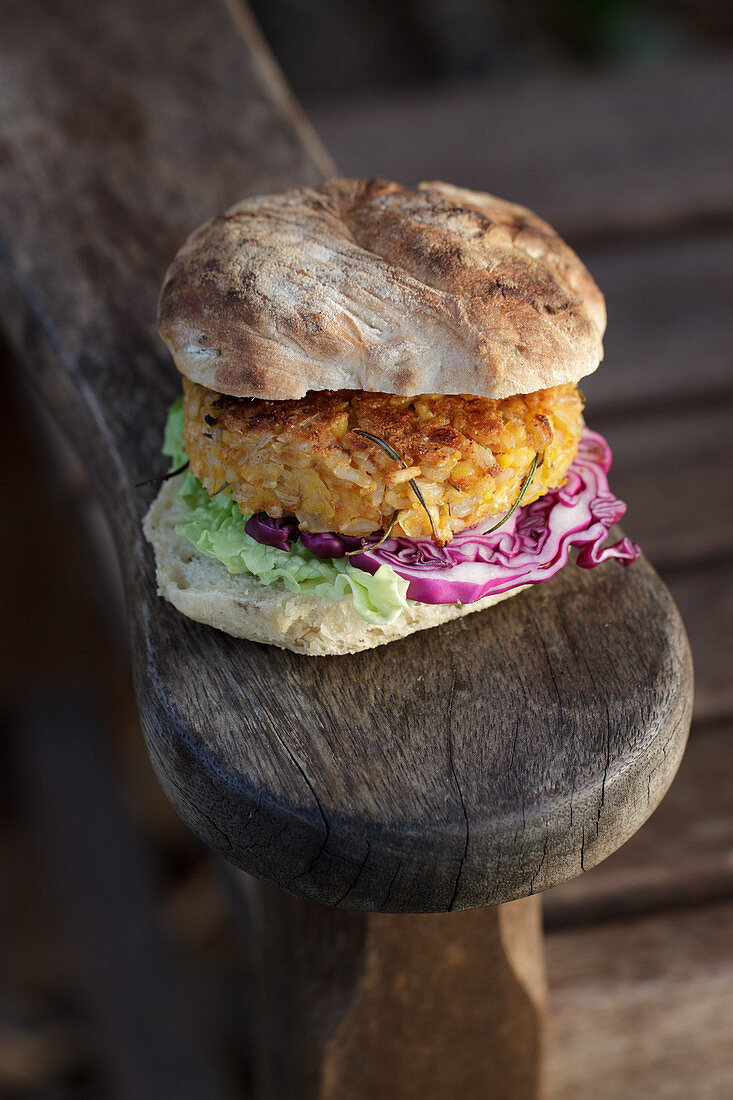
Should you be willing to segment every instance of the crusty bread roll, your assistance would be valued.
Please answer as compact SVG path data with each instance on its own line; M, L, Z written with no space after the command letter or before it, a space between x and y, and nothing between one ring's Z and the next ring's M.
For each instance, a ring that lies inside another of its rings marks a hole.
M606 317L603 297L582 262L550 226L527 209L492 196L435 182L412 188L381 180L330 179L319 188L300 188L245 200L193 232L168 269L159 300L159 329L181 373L220 396L300 401L309 391L352 390L409 397L421 394L470 395L499 400L575 382L595 370L601 359ZM187 616L232 634L311 655L342 654L369 648L482 609L519 592L520 588L464 606L411 603L388 627L366 623L354 610L351 595L339 601L289 591L282 582L267 587L252 575L230 575L223 564L199 553L174 530L186 518L176 499L179 478L164 485L145 519L145 532L155 549L159 592ZM385 398L385 417L399 413ZM270 460L283 456L279 437ZM204 418L205 426L218 424L218 413ZM262 461L268 465L268 445L263 445Z
M547 224L527 209L485 194L434 182L408 188L391 182L335 179L318 189L302 188L245 200L192 233L168 271L159 300L159 327L180 371L194 381L227 395L299 400L310 390L351 389L410 395L426 393L473 394L497 399L576 381L595 370L602 356L605 309L602 295L580 259Z
M365 622L354 610L351 597L336 602L320 596L293 594L280 582L266 587L252 576L230 575L221 563L198 553L189 543L175 532L175 526L185 520L184 513L175 499L182 480L180 476L164 484L144 519L144 532L154 548L159 593L189 618L225 631L233 636L276 645L310 656L339 655L371 648L485 608L519 592L521 588L468 605L431 605L412 603L391 625L381 626Z

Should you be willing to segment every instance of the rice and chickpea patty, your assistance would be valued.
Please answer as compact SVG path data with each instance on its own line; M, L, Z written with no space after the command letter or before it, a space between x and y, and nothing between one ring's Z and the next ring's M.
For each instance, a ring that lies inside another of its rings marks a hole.
M427 394L411 397L363 391L312 391L300 400L270 400L229 397L184 379L185 443L192 471L212 496L226 486L245 515L263 512L272 517L296 516L302 530L363 536L387 529L396 511L393 536L433 538L444 545L463 529L508 511L516 500L536 454L540 461L523 499L525 505L563 484L577 448L582 426L583 399L576 386L568 384L500 400L468 395ZM407 468L354 430L369 432L390 445L407 462ZM409 481L415 478L430 512L436 534Z

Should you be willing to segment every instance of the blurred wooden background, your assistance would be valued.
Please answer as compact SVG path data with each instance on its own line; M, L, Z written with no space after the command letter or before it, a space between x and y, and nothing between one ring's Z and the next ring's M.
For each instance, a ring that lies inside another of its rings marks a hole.
M691 6L680 2L657 38L658 62L599 68L494 63L489 81L478 62L502 50L443 33L444 6L430 3L415 67L392 76L373 27L362 57L382 57L382 69L362 79L339 60L344 95L327 97L323 59L287 73L310 99L309 114L342 172L402 179L443 178L526 202L553 223L581 253L608 298L607 361L585 385L588 422L606 433L615 451L612 485L629 506L625 528L643 547L670 587L686 622L695 657L697 688L693 732L682 770L660 810L629 844L596 870L545 895L550 983L549 1100L691 1097L718 1100L733 1093L733 563L733 55L703 53L731 32L717 6L701 4L697 51L684 37ZM226 878L166 805L145 756L128 679L114 559L85 478L31 399L12 385L0 446L5 518L0 600L6 651L1 667L0 928L0 1095L34 1098L193 1095L241 1095L247 1084L247 962L231 914ZM100 973L114 949L114 926L90 918L110 910L135 935L136 953ZM139 1027L130 990L147 986L149 1015ZM285 22L298 5L277 4L266 19ZM73 865L75 896L53 869ZM285 64L294 45L271 30ZM593 31L585 30L576 49L592 54ZM349 54L337 34L329 46L335 59ZM103 552L93 556L79 518ZM178 1070L156 1052L176 1051ZM465 4L469 28L479 5ZM137 1063L139 1076L124 1076L129 1062Z

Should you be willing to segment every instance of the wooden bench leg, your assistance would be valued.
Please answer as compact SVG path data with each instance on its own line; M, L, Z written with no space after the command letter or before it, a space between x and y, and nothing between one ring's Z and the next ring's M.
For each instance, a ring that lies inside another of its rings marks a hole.
M246 888L258 989L254 1005L257 1100L454 1100L527 1100L538 1097L545 991L540 898L530 898L495 907L443 915L387 915L329 909L248 879Z

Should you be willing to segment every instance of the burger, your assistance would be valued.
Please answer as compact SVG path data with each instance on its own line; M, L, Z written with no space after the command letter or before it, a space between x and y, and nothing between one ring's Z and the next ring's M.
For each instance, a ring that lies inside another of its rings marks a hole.
M191 233L168 269L159 299L159 331L183 377L183 395L170 409L163 447L172 469L144 521L145 532L155 551L159 592L186 616L235 635L314 656L360 651L487 607L553 576L573 558L586 569L612 558L629 565L641 552L626 539L606 546L610 528L626 511L607 486L610 452L604 438L583 426L584 399L576 384L600 364L606 319L604 298L583 263L550 226L527 209L486 194L431 181L412 188L382 180L331 179L318 188L298 188L245 200Z

